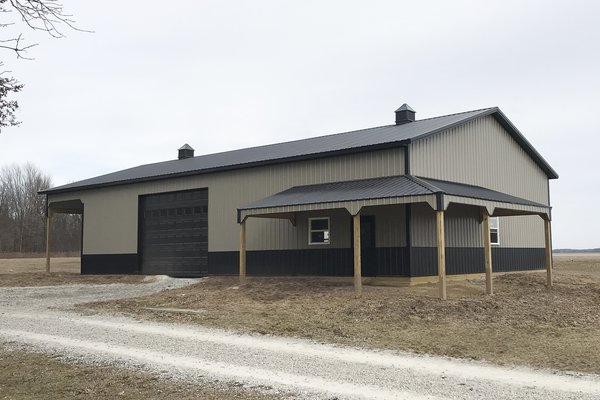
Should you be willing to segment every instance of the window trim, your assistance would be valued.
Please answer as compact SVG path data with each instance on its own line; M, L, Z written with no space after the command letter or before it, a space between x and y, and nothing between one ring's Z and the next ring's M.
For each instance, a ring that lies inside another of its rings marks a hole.
M490 244L494 246L499 246L500 244L500 218L498 217L489 217L490 221L489 228L490 240ZM497 241L495 242L492 241L492 230L496 230L496 235ZM494 228L493 229L491 221L492 219L496 221L496 227Z
M330 217L326 217L312 217L308 218L308 224L307 228L308 234L308 246L317 245L331 245L331 230ZM329 238L328 236L327 242L312 242L312 232L328 232ZM312 220L327 220L327 229L325 230L318 229L314 230L312 228Z

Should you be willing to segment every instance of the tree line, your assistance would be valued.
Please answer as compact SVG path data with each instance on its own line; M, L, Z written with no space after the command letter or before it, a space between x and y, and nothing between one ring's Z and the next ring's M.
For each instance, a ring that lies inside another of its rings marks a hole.
M45 252L46 242L46 198L42 195L38 195L38 191L51 187L52 183L51 177L43 172L31 163L7 165L0 169L0 253L12 253L25 254ZM61 252L68 253L80 251L81 241L81 215L54 214L51 227L51 246L52 252Z

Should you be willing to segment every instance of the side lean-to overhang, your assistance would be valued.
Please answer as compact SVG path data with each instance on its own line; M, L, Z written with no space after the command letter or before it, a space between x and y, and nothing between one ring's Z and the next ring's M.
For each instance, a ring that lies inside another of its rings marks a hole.
M410 143L465 124L476 119L491 116L497 120L551 180L559 176L502 112L498 107L484 109L420 120L399 125L390 125L300 140L193 157L144 165L41 191L40 194L53 194L164 179L268 165L273 165L301 160L314 159L381 149L406 146Z
M266 217L293 218L294 213L304 211L343 208L353 215L357 214L362 207L398 204L427 203L435 210L445 210L450 203L467 204L486 208L489 215L538 215L550 218L550 207L545 205L482 187L406 175L389 177L336 182L312 185L297 186L257 201L238 209L238 223L249 217Z

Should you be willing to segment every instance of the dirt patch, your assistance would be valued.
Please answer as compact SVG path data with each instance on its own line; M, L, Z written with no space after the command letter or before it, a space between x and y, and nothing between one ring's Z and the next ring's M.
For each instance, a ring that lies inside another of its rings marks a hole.
M64 362L59 358L41 354L7 350L0 347L0 393L3 399L20 399L24 400L45 399L112 399L137 400L175 398L184 400L199 399L215 400L220 399L239 399L264 400L277 398L254 390L230 386L214 382L207 382L200 385L195 385L163 379L157 375L141 373L111 366L98 366L80 363Z
M259 333L299 337L364 347L403 350L440 355L486 360L502 364L522 364L555 369L600 373L600 257L555 257L555 289L545 290L545 273L515 273L495 277L495 296L484 296L485 281L450 282L448 290L449 301L437 300L437 287L432 285L403 288L365 286L362 298L356 299L350 283L310 278L251 278L246 286L239 288L235 277L213 277L193 286L164 292L148 297L87 305L96 309L118 311L155 320L190 323ZM197 313L180 313L148 309L150 308L176 308L202 311Z
M64 257L62 258L52 258L51 273L46 273L45 259L41 258L22 258L0 259L0 287L29 286L50 286L68 284L85 284L138 283L149 282L154 279L141 275L80 275L80 261L79 257Z

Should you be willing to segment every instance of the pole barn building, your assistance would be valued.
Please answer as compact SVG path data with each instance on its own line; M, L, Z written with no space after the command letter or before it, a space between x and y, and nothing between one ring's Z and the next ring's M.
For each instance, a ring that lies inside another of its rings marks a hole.
M49 227L54 213L81 213L83 217L81 270L83 274L164 274L176 276L234 275L273 275L354 276L359 291L362 277L391 277L400 282L439 278L441 295L445 298L445 275L488 274L488 289L491 293L491 271L508 271L546 269L551 286L551 250L549 180L559 176L498 108L489 108L415 121L415 111L405 104L396 111L396 124L319 137L194 157L194 149L183 145L176 160L144 165L42 191L47 197Z

